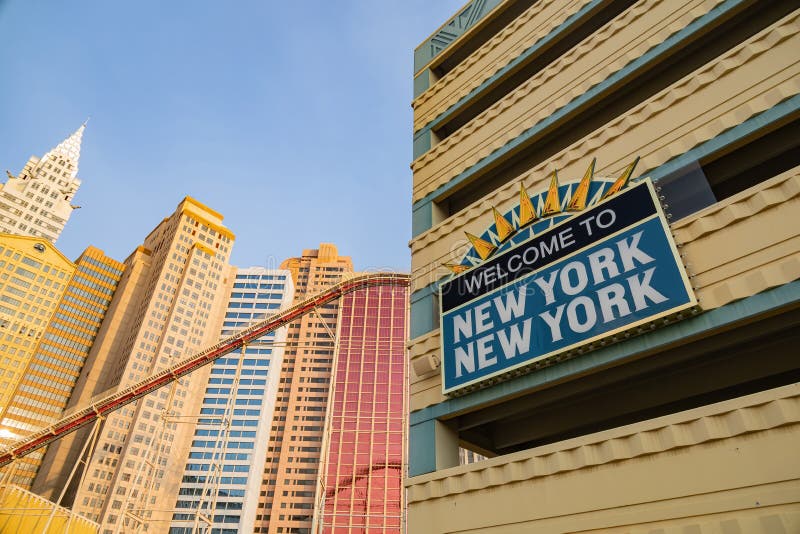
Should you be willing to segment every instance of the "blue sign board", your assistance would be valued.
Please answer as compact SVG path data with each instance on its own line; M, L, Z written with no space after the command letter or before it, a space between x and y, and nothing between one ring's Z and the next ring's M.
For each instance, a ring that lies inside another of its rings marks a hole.
M651 182L647 179L443 284L440 292L443 391L449 393L509 374L521 368L693 306L697 303Z

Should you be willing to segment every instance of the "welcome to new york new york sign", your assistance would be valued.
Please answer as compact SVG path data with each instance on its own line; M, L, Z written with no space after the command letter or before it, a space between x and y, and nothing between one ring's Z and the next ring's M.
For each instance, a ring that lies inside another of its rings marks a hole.
M440 293L443 393L463 392L512 375L554 357L696 306L697 302L651 182L644 180L442 284Z

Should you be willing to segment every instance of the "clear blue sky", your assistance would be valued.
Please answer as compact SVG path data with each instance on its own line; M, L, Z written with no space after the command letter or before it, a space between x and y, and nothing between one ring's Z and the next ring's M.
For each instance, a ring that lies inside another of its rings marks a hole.
M30 155L42 155L91 116L84 136L79 175L83 182L74 203L79 205L56 245L72 260L90 243L122 261L187 194L220 211L237 238L231 261L238 266L272 265L320 242L333 242L353 258L357 269L380 268L409 269L412 64L413 48L462 6L464 0L415 0L163 1L111 2L104 0L59 1L0 0L0 169L18 173Z

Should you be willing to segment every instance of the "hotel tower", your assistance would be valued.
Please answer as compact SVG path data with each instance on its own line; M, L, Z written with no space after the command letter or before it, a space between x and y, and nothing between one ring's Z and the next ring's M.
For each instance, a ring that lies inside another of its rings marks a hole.
M175 212L161 222L126 260L121 280L77 384L68 408L86 405L90 399L105 392L129 386L214 343L218 337L224 308L214 304L227 298L228 260L235 236L222 224L222 215L188 196L178 206ZM101 534L151 531L151 525L168 523L172 516L166 501L177 492L181 476L169 462L176 457L183 457L191 439L193 425L184 424L185 416L194 414L208 377L208 369L203 369L110 414L95 427L76 432L50 446L33 486L33 491L55 501L71 472L66 466L76 466L86 441L94 440L85 467L70 480L64 503L80 514L101 524Z
M273 425L275 402L286 340L287 327L283 327L247 344L243 349L214 361L203 394L202 404L197 412L188 456L180 459L184 466L177 495L172 497L175 507L168 534L191 534L208 527L217 534L233 534L253 531L270 429ZM251 267L239 269L233 268L235 275L229 277L227 308L219 338L226 338L291 305L295 294L290 271ZM157 524L154 531L163 531Z
M329 394L339 306L338 302L323 306L289 325L283 364L279 380L274 416L268 444L254 532L267 533L297 532L311 528L326 412ZM295 286L295 302L300 301L315 294L336 283L353 270L351 258L339 255L335 245L323 243L318 249L304 250L301 257L288 259L281 264L281 269L289 269Z

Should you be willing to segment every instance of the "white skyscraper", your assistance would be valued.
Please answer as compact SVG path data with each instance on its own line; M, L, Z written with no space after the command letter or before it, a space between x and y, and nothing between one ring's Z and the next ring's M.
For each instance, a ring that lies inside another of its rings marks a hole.
M5 184L0 184L0 232L22 235L40 236L54 243L58 238L75 207L71 202L81 183L77 176L82 137L86 124L84 123L71 135L42 157L31 156L20 173L16 177L6 170L8 178Z
M176 508L168 534L191 534L211 525L210 532L217 534L234 534L253 531L267 449L273 418L287 329L283 327L260 338L244 348L243 353L232 353L215 361L209 376L193 439L175 501ZM259 266L237 270L228 299L226 314L220 337L225 338L275 313L293 302L295 288L289 270L268 270Z

